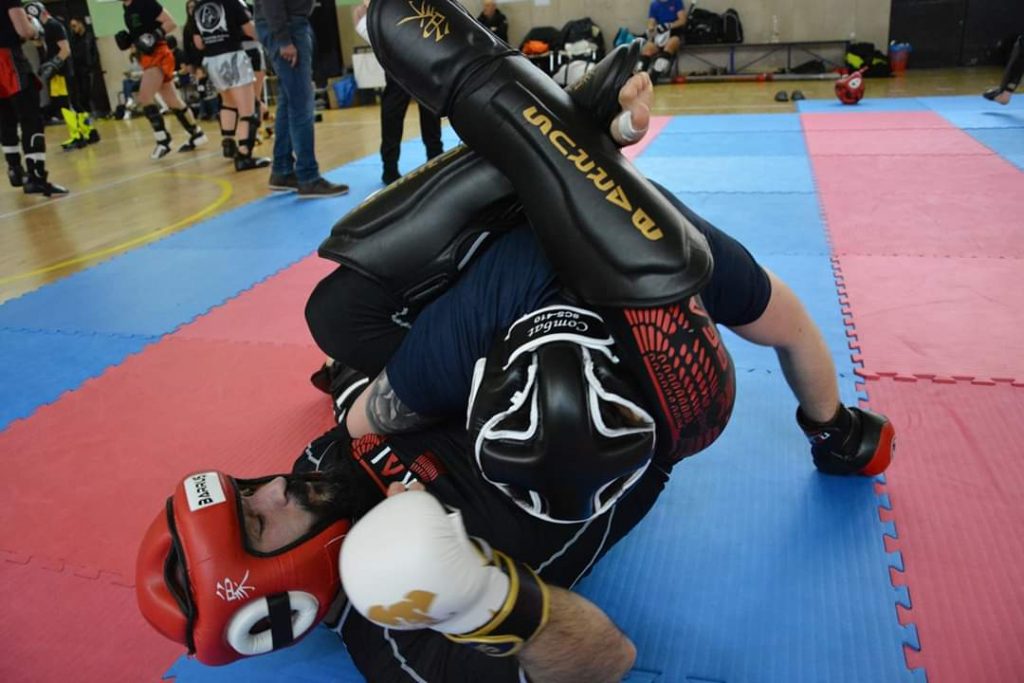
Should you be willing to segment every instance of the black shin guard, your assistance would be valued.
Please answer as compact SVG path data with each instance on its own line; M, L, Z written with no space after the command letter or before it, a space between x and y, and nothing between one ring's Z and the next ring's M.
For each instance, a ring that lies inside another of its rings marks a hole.
M220 119L222 142L222 155L226 158L234 158L237 152L237 143L235 139L238 121L238 110L231 107L222 106L220 110L229 112L232 119L230 129L224 126L223 118Z
M590 304L614 306L648 306L679 301L702 288L710 276L713 263L706 239L619 153L612 140L552 80L474 20L461 6L451 0L433 0L423 3L430 16L427 22L403 0L376 0L370 5L368 24L375 51L385 69L415 97L438 114L447 114L460 137L510 178L542 246L563 283Z
M245 138L238 140L238 153L243 156L251 156L253 152L258 131L259 119L254 115L240 118L248 123L248 129Z
M143 111L144 115L149 122L153 131L157 143L161 145L169 146L171 137L165 126L163 118L157 105L153 104L144 105Z
M191 110L186 107L181 109L172 109L175 116L184 129L192 136L196 135L198 129L193 115L192 114Z
M1014 92L1019 85L1024 71L1024 33L1017 38L1015 43L1009 60L1004 71L1003 79L1001 83L1001 89Z

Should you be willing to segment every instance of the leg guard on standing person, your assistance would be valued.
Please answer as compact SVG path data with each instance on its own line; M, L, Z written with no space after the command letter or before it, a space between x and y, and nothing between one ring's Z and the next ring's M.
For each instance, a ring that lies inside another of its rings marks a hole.
M4 155L9 183L13 188L22 187L24 181L25 171L21 159L21 149L19 145L18 126L17 116L12 98L0 98L0 146Z
M201 128L197 125L193 114L189 108L186 107L181 109L171 109L179 122L189 135L188 141L180 146L178 152L184 152L193 151L199 146L205 144L208 140Z
M163 118L157 105L152 103L147 105L143 108L143 112L150 124L153 131L156 142L156 146L151 154L151 159L159 159L170 153L171 149L170 145L171 137L165 126Z
M238 109L222 105L219 116L220 126L220 130L222 138L222 157L230 159L234 159L237 153L237 143L235 138L238 120Z
M239 142L236 155L234 159L234 164L236 171L241 171L268 167L271 163L270 159L262 157L254 157L253 154L259 123L259 118L254 115L242 118L247 122L247 133L245 139Z
M417 11L399 0L377 0L370 5L368 24L375 50L385 69L422 103L440 115L448 115L458 134L504 173L514 185L541 244L565 286L591 304L613 306L648 305L677 302L699 290L711 275L712 262L706 239L622 157L612 140L548 77L475 21L461 6L449 0L434 0Z

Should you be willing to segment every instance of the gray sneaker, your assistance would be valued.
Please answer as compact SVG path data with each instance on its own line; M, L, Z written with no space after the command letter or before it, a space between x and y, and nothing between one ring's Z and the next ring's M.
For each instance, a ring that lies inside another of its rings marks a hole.
M300 183L297 189L299 198L313 198L330 197L343 195L348 193L349 187L343 184L335 184L321 177L309 183Z
M296 175L292 173L281 175L271 173L269 181L269 187L271 191L286 192L293 192L298 190L298 183Z

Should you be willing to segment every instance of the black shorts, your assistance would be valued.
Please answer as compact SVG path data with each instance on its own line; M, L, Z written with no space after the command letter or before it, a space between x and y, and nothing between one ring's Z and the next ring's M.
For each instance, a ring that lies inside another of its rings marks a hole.
M261 72L266 70L265 59L263 51L261 47L257 46L257 47L245 49L245 52L249 58L254 72ZM261 95L261 93L257 93L257 97Z

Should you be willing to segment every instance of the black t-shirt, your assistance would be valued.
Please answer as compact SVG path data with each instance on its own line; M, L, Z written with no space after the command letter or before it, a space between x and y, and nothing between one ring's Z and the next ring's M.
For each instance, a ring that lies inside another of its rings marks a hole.
M133 41L137 40L139 36L145 33L151 33L162 26L158 18L165 10L157 0L132 0L131 4L124 5L124 23Z
M43 23L45 42L45 56L44 60L48 60L57 56L59 52L59 41L67 41L68 37L66 29L60 21L53 17L51 17ZM70 54L69 57L56 73L63 75L69 75L70 69Z
M20 0L0 0L0 48L20 48L21 42L21 38L15 29L9 14L9 10L13 8L20 8L21 4Z
M241 29L250 19L243 5L237 0L201 0L196 6L193 14L197 30L204 43L204 56L210 57L240 50L242 41L245 37Z
M472 459L470 442L461 424L453 423L418 433L383 437L373 435L352 441L343 427L336 428L312 443L296 463L296 471L309 471L317 461L321 471L336 467L340 458L352 458L367 475L369 483L383 492L390 483L418 480L445 505L460 510L467 532L533 568L547 583L570 589L619 540L647 514L668 480L668 471L652 464L634 487L612 510L586 524L555 524L530 516L483 478ZM392 631L376 626L349 609L338 628L353 659L368 680L379 682L411 680L403 667L411 667L426 681L519 681L519 667L513 658L493 658L448 640L433 631Z

